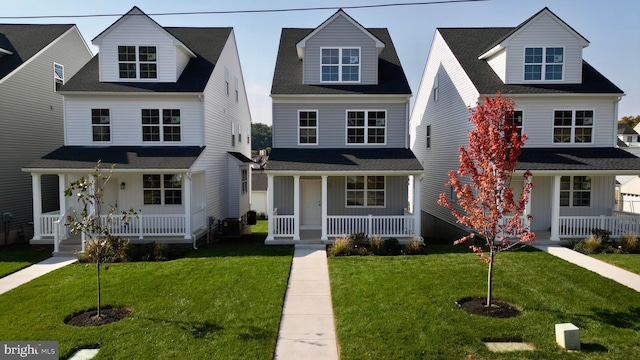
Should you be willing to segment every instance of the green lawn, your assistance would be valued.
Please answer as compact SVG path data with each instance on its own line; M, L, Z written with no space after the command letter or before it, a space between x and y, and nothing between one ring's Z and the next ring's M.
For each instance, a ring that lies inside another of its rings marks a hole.
M266 235L268 230L268 221L266 220L258 220L256 225L252 225L251 228L253 234L262 234Z
M640 294L624 286L547 254L533 250L504 253L497 255L494 274L494 298L510 302L522 308L524 313L516 318L496 319L467 314L455 305L456 300L469 296L486 296L486 264L480 261L463 246L458 247L430 245L426 256L368 257L337 257L329 259L329 265L333 302L341 359L569 359L640 359ZM565 352L555 344L554 323L572 322L579 327L583 351L579 353ZM537 350L533 352L491 353L484 346L483 339L521 339L534 345Z
M20 244L22 245L9 245L0 247L0 277L3 277L14 272L47 258L51 256L51 249L39 248Z
M16 340L45 340L58 341L62 358L69 356L75 347L101 347L97 359L271 359L274 352L281 311L293 252L291 247L266 247L262 244L264 236L246 236L241 240L236 240L189 253L185 258L167 262L129 263L112 264L103 273L103 304L132 307L133 311L125 320L98 327L82 328L65 325L62 320L69 314L95 306L95 266L71 265L48 274L0 296L0 337L3 341Z
M595 258L606 262L622 268L635 273L640 274L640 254L612 254L599 254L589 255Z

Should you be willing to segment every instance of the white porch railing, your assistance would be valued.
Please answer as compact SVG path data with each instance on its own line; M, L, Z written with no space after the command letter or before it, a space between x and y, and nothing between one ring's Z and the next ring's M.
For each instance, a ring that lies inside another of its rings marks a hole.
M345 236L356 233L364 233L370 236L377 235L385 237L406 237L414 234L414 215L402 215L392 216L388 215L376 216L371 215L359 216L348 216L341 215L337 216L327 216L327 235L331 237ZM405 210L405 214L409 213Z
M273 235L275 236L294 237L294 226L295 224L294 219L295 219L294 215L278 215L278 210L279 209L275 208L272 215L273 219Z
M185 223L185 215L181 214L177 215L143 215L131 216L129 221L125 221L119 216L113 216L109 224L109 230L112 235L121 236L137 236L141 239L147 236L183 236L186 234ZM107 222L108 215L101 215L101 221Z
M559 216L559 237L564 238L576 238L587 237L591 235L591 230L596 228L611 231L611 237L615 238L620 236L625 233L629 233L640 234L640 216L622 212L614 211L612 216Z
M53 213L42 214L39 219L40 223L40 231L42 236L54 236L54 222L60 220L61 215L57 212Z

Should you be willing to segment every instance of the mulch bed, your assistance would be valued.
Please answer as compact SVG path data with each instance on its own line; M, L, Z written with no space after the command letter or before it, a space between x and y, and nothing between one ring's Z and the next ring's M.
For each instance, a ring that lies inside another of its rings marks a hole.
M492 300L492 305L490 309L486 305L486 298L482 297L470 298L464 298L456 301L456 305L468 313L477 315L500 318L509 318L521 315L521 310L514 305L503 301L496 300Z
M86 310L81 312L70 315L64 321L66 324L80 327L97 326L119 321L126 317L132 310L131 308L122 307L118 308L106 307L101 309L101 316L97 317L97 310L95 309Z

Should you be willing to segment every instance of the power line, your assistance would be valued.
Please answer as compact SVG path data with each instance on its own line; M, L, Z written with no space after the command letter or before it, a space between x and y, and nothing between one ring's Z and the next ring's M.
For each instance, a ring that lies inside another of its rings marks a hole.
M434 5L439 4L490 1L488 0L438 0L438 1L403 3L380 4L370 5L359 5L336 7L322 7L300 8L272 9L239 10L217 11L205 11L183 12L150 13L145 15L152 16L196 15L209 15L232 14L265 13L293 12L327 10L348 9L378 8L385 7L413 6ZM81 18L104 17L118 17L124 14L82 14L80 15L47 15L25 16L0 16L1 20L14 19L24 19L67 18Z

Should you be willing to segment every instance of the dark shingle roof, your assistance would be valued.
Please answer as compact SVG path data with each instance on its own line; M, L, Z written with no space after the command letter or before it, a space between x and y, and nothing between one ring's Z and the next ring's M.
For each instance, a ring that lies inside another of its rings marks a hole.
M423 167L410 149L398 148L376 148L372 149L360 148L316 148L312 149L290 148L277 148L271 150L265 169L279 171L407 171L422 171Z
M0 79L4 77L17 68L57 38L74 26L71 24L39 25L31 24L0 24L0 48L13 52L13 54L0 57Z
M387 28L366 28L369 32L384 43L385 47L379 55L378 62L378 85L346 85L326 84L306 85L302 83L302 60L298 60L296 44L315 29L286 28L282 30L272 85L271 94L278 95L301 94L322 94L333 95L356 94L411 94L411 91Z
M640 170L640 158L630 153L618 148L596 148L591 147L587 148L523 148L517 166L517 170L576 170L580 171L609 170Z
M105 147L83 146L63 146L46 155L40 159L31 163L27 168L93 169L96 165L97 161L101 160L103 169L109 168L113 163L119 169L189 169L203 151L205 147L189 146L172 147L166 146L149 147L137 146L111 146Z
M617 134L620 135L638 135L638 134L629 124L623 123L618 123L618 129Z
M534 94L557 93L597 93L622 94L623 91L583 60L581 84L504 84L502 81L485 60L478 60L479 56L498 39L502 38L512 32L514 28L494 27L490 28L439 28L438 30L480 94L495 94L497 90L504 94Z
M251 163L254 161L250 159L243 154L238 152L228 152L228 154L232 156L238 160L245 163Z
M66 83L61 87L60 91L119 92L202 92L206 85L225 44L232 30L230 27L222 28L197 28L175 27L165 27L166 30L183 43L198 56L190 60L176 83L140 82L99 82L98 54Z

